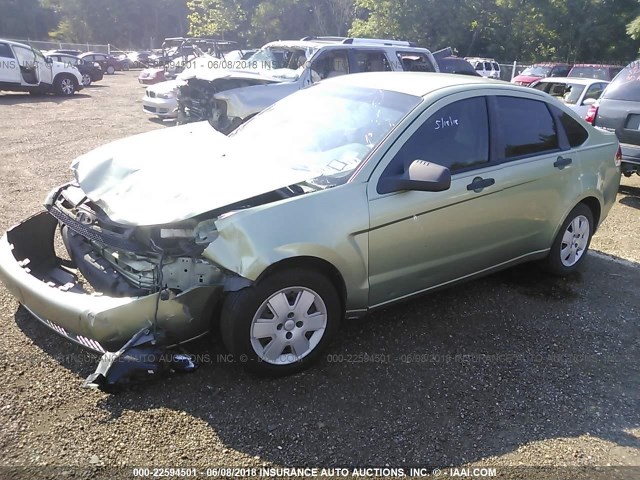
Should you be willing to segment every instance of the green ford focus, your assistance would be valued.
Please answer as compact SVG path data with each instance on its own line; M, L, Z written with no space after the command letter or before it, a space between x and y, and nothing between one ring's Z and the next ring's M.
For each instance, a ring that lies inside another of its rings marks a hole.
M0 279L34 317L67 338L97 352L107 353L140 347L142 337L153 345L170 347L212 332L254 373L283 376L306 368L328 344L344 319L362 316L370 310L524 262L539 260L552 274L569 274L583 263L592 235L612 207L620 182L620 152L615 135L592 128L557 100L540 91L485 79L434 73L393 72L356 74L327 80L283 99L226 137L204 122L160 130L116 141L80 157L72 165L75 181L52 190L42 211L9 230L0 240ZM67 250L64 261L56 255L56 237Z

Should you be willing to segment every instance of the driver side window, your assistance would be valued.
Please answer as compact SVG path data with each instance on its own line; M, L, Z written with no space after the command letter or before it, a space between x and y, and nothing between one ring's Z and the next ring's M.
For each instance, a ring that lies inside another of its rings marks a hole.
M413 161L418 160L425 160L449 168L452 174L462 170L481 167L489 162L489 125L486 100L483 96L471 99L461 100L447 105L426 120L405 143L384 171L383 176L405 174Z

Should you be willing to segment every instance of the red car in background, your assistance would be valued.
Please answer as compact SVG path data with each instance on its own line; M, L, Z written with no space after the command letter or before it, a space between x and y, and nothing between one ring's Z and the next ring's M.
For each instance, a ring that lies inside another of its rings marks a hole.
M567 77L572 67L571 65L563 63L539 63L528 67L510 81L510 82L518 85L529 86L534 82L542 78L551 77Z

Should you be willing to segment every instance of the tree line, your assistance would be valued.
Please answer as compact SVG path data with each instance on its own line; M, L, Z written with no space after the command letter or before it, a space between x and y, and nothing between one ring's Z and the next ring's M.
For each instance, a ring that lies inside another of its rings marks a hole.
M268 41L279 39L295 39L310 35L354 36L410 40L433 50L450 46L461 56L490 56L502 61L559 60L573 62L624 62L636 58L640 44L640 0L451 0L447 2L440 0L0 0L0 37L32 39L79 43L110 43L121 48L146 48L159 46L165 37L188 35L203 35L238 41L241 45L257 47Z

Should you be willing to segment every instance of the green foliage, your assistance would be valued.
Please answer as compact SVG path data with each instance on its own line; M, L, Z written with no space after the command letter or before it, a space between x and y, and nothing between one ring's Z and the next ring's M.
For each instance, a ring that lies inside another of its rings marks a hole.
M121 48L142 48L159 45L166 36L204 35L239 41L246 46L258 46L274 39L294 39L309 35L346 35L410 40L434 50L450 46L461 56L491 56L503 61L561 60L566 61L626 61L634 58L640 45L640 2L636 0L454 0L447 2L440 0L0 0L0 36L45 39L48 33L56 40L84 43L111 43Z

